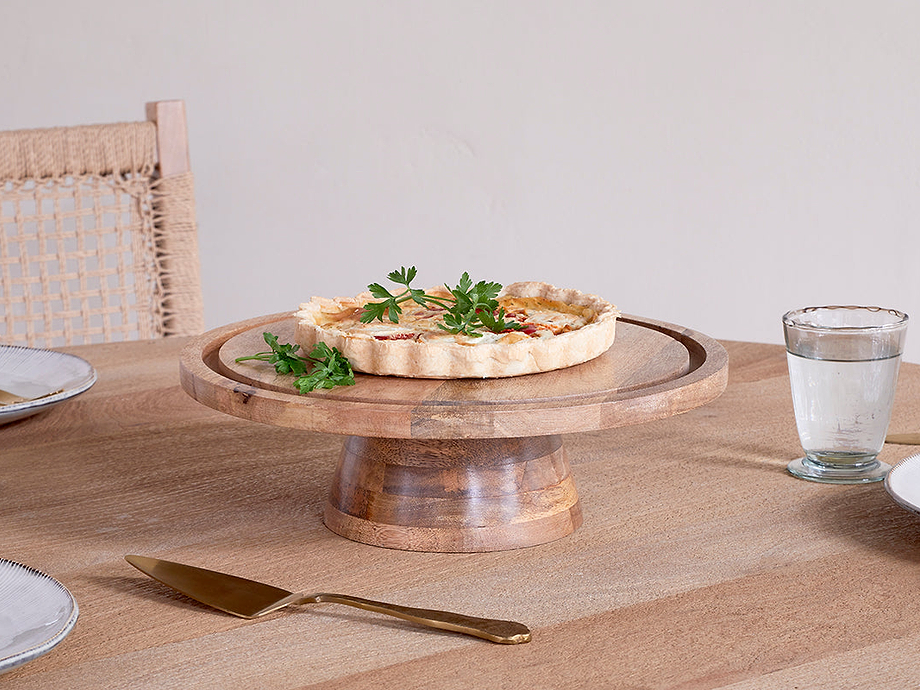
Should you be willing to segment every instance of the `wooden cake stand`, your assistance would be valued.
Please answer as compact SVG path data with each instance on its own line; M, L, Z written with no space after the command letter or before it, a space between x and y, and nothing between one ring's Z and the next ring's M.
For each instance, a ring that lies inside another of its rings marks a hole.
M290 375L278 376L270 363L234 360L268 349L261 334L269 330L283 342L293 342L294 320L286 313L252 319L210 331L190 342L182 353L180 370L183 389L200 403L238 417L279 426L346 435L324 515L326 527L349 539L379 546L417 551L460 552L503 550L540 544L571 534L582 522L581 510L561 435L642 423L685 412L717 398L727 385L728 355L714 339L678 326L629 315L618 320L615 343L605 354L587 363L557 371L500 379L413 379L356 374L356 385L298 395Z

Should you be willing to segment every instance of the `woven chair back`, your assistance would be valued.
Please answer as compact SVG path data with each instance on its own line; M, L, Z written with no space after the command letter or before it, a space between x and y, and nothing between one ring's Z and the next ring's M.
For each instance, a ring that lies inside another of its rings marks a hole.
M144 339L199 333L203 330L203 319L192 172L161 176L158 164L158 127L153 121L0 132L0 343L44 347Z

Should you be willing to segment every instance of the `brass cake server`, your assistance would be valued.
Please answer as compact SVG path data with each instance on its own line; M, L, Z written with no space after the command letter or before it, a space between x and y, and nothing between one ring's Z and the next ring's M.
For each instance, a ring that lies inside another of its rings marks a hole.
M516 644L528 642L531 637L530 630L523 624L511 621L481 618L449 612L401 606L347 595L328 593L296 593L258 582L214 571L164 560L136 555L126 555L127 562L152 578L206 605L242 618L253 619L292 604L323 603L337 603L392 616L430 627L470 635L501 644Z

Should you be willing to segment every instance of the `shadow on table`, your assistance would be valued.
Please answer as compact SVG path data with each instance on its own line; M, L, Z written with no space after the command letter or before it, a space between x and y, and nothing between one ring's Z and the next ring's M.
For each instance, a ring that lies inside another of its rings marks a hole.
M784 452L784 447L778 444L774 445L766 443L745 443L713 449L703 445L697 448L690 446L681 449L683 454L696 465L718 467L729 471L746 470L753 470L774 475L787 475L787 465L796 457L794 453Z
M819 529L833 535L886 554L898 559L920 564L920 518L897 505L886 491L881 482L868 485L849 485L830 487L829 491L809 502L806 519L810 522L813 529Z

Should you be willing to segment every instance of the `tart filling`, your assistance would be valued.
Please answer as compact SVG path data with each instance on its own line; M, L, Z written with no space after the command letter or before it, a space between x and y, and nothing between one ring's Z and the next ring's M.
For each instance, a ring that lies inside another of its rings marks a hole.
M563 368L590 360L606 351L614 340L616 319L619 314L615 306L595 296L538 282L522 282L507 286L498 297L499 306L504 309L506 321L516 321L522 328L495 333L485 331L478 337L451 333L440 326L445 308L406 303L397 323L386 321L360 322L365 304L375 300L369 292L350 298L313 298L295 313L297 320L295 340L307 352L319 341L338 348L349 360L356 371L372 374L425 378L484 378L513 376ZM428 290L428 295L450 294L441 287Z

